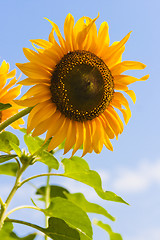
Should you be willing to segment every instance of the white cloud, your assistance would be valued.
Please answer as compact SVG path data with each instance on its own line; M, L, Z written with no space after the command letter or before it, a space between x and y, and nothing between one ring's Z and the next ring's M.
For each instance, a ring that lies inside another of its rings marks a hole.
M160 184L160 160L154 161L150 161L150 162L145 160L145 161L140 162L136 169L122 168L118 170L117 177L112 184L112 188L113 187L115 191L122 192L131 192L133 193L146 190L147 189L153 184Z
M125 238L128 240L160 240L160 228L154 228L152 229L146 230L140 233L135 235L136 236L131 237L129 236Z

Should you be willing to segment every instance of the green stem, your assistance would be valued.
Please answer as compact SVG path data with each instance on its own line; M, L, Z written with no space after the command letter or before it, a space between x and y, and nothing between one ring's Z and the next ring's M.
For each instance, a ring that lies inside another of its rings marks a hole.
M40 227L37 225L27 222L21 220L11 219L7 219L4 221L8 222L12 222L21 224L29 226L36 229L40 231L45 230L45 229Z
M50 203L50 183L49 185L50 179L50 175L48 175L47 178L46 186L45 197L45 208L48 208ZM45 215L45 223L46 229L48 226L48 219L49 217ZM48 173L50 173L51 172L51 168L48 167ZM48 240L48 236L46 235L44 236L45 240Z
M28 163L24 165L22 165L22 166L17 173L16 180L14 185L5 203L3 210L1 211L0 220L0 231L3 226L4 221L6 217L5 215L8 207L13 197L17 190L20 186L20 182L22 174L26 169L29 165L29 163Z
M50 173L43 173L45 174L40 174L30 177L26 179L21 182L20 187L25 183L31 180L39 177L50 176L59 176L68 177L68 176L63 175L65 174ZM71 177L69 175L69 178L73 178Z
M31 111L33 107L30 107L26 108L23 110L19 112L2 123L0 125L0 132L8 126L17 120L26 115Z
M5 204L3 202L0 196L0 204L3 205Z
M37 207L33 206L26 205L22 205L22 206L17 207L8 212L5 216L5 219L4 220L11 214L16 211L21 209L28 208L36 210L41 211L41 209Z
M5 203L3 201L1 197L0 196L0 200L1 210L0 211L3 212L5 207Z

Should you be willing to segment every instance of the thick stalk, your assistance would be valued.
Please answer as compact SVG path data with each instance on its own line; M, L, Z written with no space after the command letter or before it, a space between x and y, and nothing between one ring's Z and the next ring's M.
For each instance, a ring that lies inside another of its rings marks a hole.
M19 112L2 123L0 125L0 132L8 126L17 120L26 115L31 111L33 107L30 107L26 108L23 110Z
M20 186L20 182L22 174L26 169L29 165L28 163L24 165L18 170L15 183L5 203L4 207L1 212L0 219L0 231L3 226L4 221L6 217L5 215L8 207L13 197L17 190Z

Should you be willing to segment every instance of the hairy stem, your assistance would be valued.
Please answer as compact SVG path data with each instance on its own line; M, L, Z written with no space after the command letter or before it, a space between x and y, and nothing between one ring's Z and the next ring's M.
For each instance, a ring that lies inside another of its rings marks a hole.
M30 107L26 108L23 110L19 112L2 123L0 125L0 132L8 126L17 120L26 115L31 111L33 107Z

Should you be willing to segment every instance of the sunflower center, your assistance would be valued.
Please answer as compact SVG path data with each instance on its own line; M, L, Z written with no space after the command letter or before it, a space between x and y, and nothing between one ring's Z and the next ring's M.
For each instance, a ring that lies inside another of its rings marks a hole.
M52 100L56 105L58 110L67 117L76 121L80 121L91 120L99 115L106 109L110 102L113 96L114 89L114 85L113 78L110 71L104 61L98 57L94 54L88 51L82 51L78 50L76 51L67 53L56 66L52 76L51 82L51 86Z

